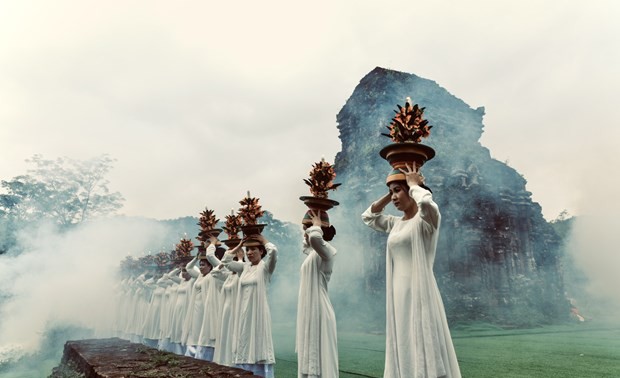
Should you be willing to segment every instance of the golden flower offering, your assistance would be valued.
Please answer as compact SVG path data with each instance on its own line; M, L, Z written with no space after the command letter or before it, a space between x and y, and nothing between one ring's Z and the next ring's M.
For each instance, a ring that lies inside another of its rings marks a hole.
M126 256L126 257L123 261L122 260L120 265L121 271L122 271L126 273L130 273L138 269L139 267L139 261L135 259L131 256Z
M435 156L435 152L433 148L420 143L421 139L429 136L432 126L423 118L425 107L418 107L418 104L411 105L411 100L408 96L404 108L397 104L398 110L394 110L396 114L388 126L389 134L382 133L382 135L389 137L394 143L388 145L381 149L380 156L389 162L393 169L388 176L386 180L387 183L397 180L404 180L404 175L399 171L407 165L415 164L421 166L427 161L431 159Z
M225 218L225 225L222 229L225 231L229 238L237 238L239 233L241 229L240 228L242 224L242 220L240 216L235 214L231 212L231 215L227 215Z
M186 238L182 238L179 243L175 245L175 248L173 252L174 257L173 259L176 263L180 263L187 262L192 259L191 252L194 248L194 245L192 241Z
M148 255L143 256L138 259L138 263L143 269L147 270L151 270L156 268L157 267L157 263L154 255L152 255L148 254Z
M397 104L398 110L394 110L396 116L392 118L392 123L388 126L389 134L383 133L381 134L392 139L393 142L398 143L419 143L421 139L429 136L432 126L428 125L428 121L423 118L425 107L419 107L418 104L411 105L411 99L407 96L404 108Z
M245 236L257 234L261 233L265 225L257 223L259 218L263 216L264 212L259 203L259 198L251 197L249 190L247 196L239 202L242 206L239 210L239 215L243 222L241 228Z
M166 252L160 252L154 256L155 261L156 265L160 268L164 268L169 266L171 261L170 256L170 254Z
M337 177L333 166L322 158L320 162L314 164L309 174L309 179L302 180L310 187L310 192L314 197L323 198L328 198L327 190L334 190L342 184L334 184L333 180Z
M299 198L312 210L322 210L326 211L339 204L338 202L330 199L328 199L328 190L336 190L341 184L336 184L333 182L336 176L336 174L333 166L322 158L320 162L314 164L309 174L309 179L302 179L310 188L310 192L313 196L303 196Z
M226 216L225 217L225 224L223 228L227 235L229 239L222 241L230 248L232 248L238 244L240 240L238 234L241 230L242 220L240 215L235 215L233 210L231 210L231 214Z
M264 212L261 207L259 203L259 198L253 197L250 196L250 192L248 190L248 196L244 198L239 202L242 206L239 210L239 214L243 221L243 226L252 225L256 225L258 218L263 216Z
M200 227L199 235L197 239L202 242L206 242L210 237L212 235L216 237L220 234L222 230L218 228L215 228L219 221L216 217L213 210L209 210L207 207L203 212L201 212L198 224Z

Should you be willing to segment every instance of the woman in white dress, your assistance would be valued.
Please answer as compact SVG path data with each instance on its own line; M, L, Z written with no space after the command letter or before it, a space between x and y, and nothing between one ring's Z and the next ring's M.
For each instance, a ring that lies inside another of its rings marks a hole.
M138 331L141 335L140 342L143 343L144 335L144 324L146 320L148 311L153 297L153 292L155 289L155 284L158 277L154 272L148 273L149 278L145 281L144 285L142 311L142 318L141 323L137 325Z
M129 282L128 289L128 300L125 307L127 319L126 320L124 330L124 334L126 339L132 342L137 342L135 336L134 323L138 306L140 294L141 284L143 284L145 280L145 274L142 274Z
M198 342L202 325L204 309L204 303L206 294L205 279L212 267L208 262L203 254L205 250L200 246L197 256L186 265L186 269L190 276L195 279L193 284L189 303L189 307L184 322L182 339L186 349L185 356L196 357ZM197 262L201 268L196 267Z
M133 324L131 327L131 335L130 341L137 343L142 343L143 334L143 326L151 295L149 285L153 285L154 281L150 275L148 274L143 274L138 282L139 287L136 293L134 306L135 306L133 318ZM150 277L146 280L147 275Z
M168 286L167 282L168 280L164 273L154 284L149 286L153 293L152 298L147 311L143 328L143 343L148 346L156 348L161 331L160 326L161 321L160 316L163 303L163 296L165 292L165 288Z
M419 168L414 165L396 172L388 177L389 192L370 206L362 215L363 222L375 230L389 233L386 252L386 348L384 378L393 378L418 377L423 378L434 377L460 378L461 376L448 325L442 300L434 277L433 268L441 217L437 206L433 200L431 191L424 185L424 178L419 172ZM390 201L403 213L402 217L381 214L383 210Z
M172 328L172 315L176 301L176 296L178 284L181 282L181 278L179 274L181 270L178 266L174 270L166 274L167 280L166 282L168 286L166 288L163 295L160 319L160 333L158 345L158 349L170 352L172 351L172 347L170 339Z
M192 287L194 280L184 267L181 274L182 276L182 281L177 285L176 301L173 310L171 323L172 327L170 339L172 345L171 350L174 353L181 355L185 354L185 346L182 339L183 333L183 327L186 315L188 311L191 295Z
M238 317L233 345L234 360L235 366L252 372L257 375L264 377L274 377L274 369L275 359L271 327L271 318L268 300L268 286L276 265L277 257L277 248L260 234L244 242L248 262L232 261L236 251L232 250L227 252L221 262L231 270L240 274L237 304Z
M301 269L296 332L296 351L298 355L298 378L335 378L339 376L336 319L328 293L328 286L337 250L329 244L335 234L335 229L330 224L326 213L309 210L302 222L305 231L304 238L304 252L307 256L302 264Z
M236 308L238 291L239 277L237 273L230 270L222 264L215 254L215 248L210 246L207 250L207 258L214 267L214 272L219 272L225 279L221 292L221 308L220 323L216 340L213 362L226 366L234 366L232 346L235 334L235 327L237 316ZM236 254L234 260L243 262L244 254L241 242L236 247L230 250L231 254Z
M202 316L202 323L200 333L198 339L198 345L195 357L206 361L213 361L216 339L219 328L219 319L221 308L221 297L220 293L224 280L213 268L205 277L203 281L204 297L204 303ZM210 262L209 265L213 266Z

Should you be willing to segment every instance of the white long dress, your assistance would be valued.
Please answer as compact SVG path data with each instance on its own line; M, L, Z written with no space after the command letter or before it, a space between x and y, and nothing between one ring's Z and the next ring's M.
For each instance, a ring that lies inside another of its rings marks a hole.
M199 268L195 267L199 258L195 258L186 265L186 269L188 272L195 280L193 284L188 309L184 323L183 329L182 342L186 347L186 356L195 357L196 348L202 324L203 317L205 293L204 282L205 276L201 274Z
M153 278L150 278L144 282L143 289L141 294L140 303L140 317L135 325L137 335L140 343L142 342L143 336L143 325L145 321L149 306L151 301L153 288L155 281Z
M150 298L150 294L147 286L155 282L151 279L145 280L144 274L136 280L137 290L135 291L134 302L134 310L132 323L130 327L130 341L138 343L142 343L142 329L145 319L146 308L148 307L148 298Z
M125 338L133 342L135 341L133 335L134 333L133 326L135 318L135 314L137 310L137 306L139 294L140 284L140 280L144 281L144 275L141 275L133 279L129 282L128 289L128 297L125 309L126 319L123 332Z
M143 329L143 335L145 339L158 340L161 331L160 328L160 316L163 296L167 285L165 282L167 279L163 277L157 280L153 287L153 296L148 308ZM153 346L151 342L148 346Z
M214 267L214 271L219 272L220 276L225 278L221 291L221 308L220 321L216 341L213 362L226 366L234 366L232 347L237 316L236 305L238 289L239 275L225 267L221 265L221 261L214 255L215 247L211 250L207 249L207 257Z
M314 225L306 230L310 242L310 246L304 243L304 251L307 255L300 269L300 283L298 305L296 335L296 351L298 355L298 378L335 378L339 376L336 319L328 293L328 283L331 277L334 260L337 250L322 238L323 233L320 227Z
M129 277L121 282L122 288L121 301L119 307L118 327L119 337L129 340L129 336L126 331L130 320L130 316L132 299L134 292L133 283L135 278Z
M249 262L232 261L233 257L227 252L221 262L231 270L240 274L237 304L238 317L233 345L234 360L235 366L251 371L255 374L265 377L273 377L273 366L275 359L271 327L271 318L268 300L267 289L277 261L277 248L271 243L266 243L267 254L258 264L253 265Z
M220 299L220 292L223 282L222 280L218 279L213 271L206 275L203 281L205 293L205 297L202 317L202 324L198 340L198 350L195 358L212 361L213 359L215 343L219 327L219 320L221 308Z
M172 321L171 323L173 309L176 301L176 297L177 287L181 280L181 278L177 276L180 270L181 269L175 268L174 270L166 274L167 280L165 281L168 285L165 290L162 301L162 305L160 319L160 331L158 347L161 350L171 351L170 344L170 339L172 328Z
M178 285L177 290L176 300L173 311L172 318L172 329L170 339L170 341L173 345L173 352L179 354L185 354L185 349L183 345L183 329L184 323L189 307L191 295L192 287L195 279L190 277L190 279L186 280L185 279Z
M416 185L410 188L409 194L417 203L418 211L412 219L404 220L399 217L372 212L370 206L362 215L363 222L375 230L389 233L386 252L386 348L384 378L420 378L437 377L460 378L461 376L448 325L442 300L434 277L433 268L441 217L437 206L432 199L431 192Z

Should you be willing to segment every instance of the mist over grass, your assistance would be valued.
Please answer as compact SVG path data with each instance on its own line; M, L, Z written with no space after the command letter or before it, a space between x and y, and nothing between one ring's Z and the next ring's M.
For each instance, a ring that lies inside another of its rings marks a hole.
M460 326L451 331L457 356L463 377L488 378L547 378L551 377L564 378L615 377L620 376L620 327L590 323L580 324L576 323L528 329L518 329L506 330L496 325L481 323ZM380 378L383 374L385 347L385 336L381 334L339 331L339 366L341 378L368 377ZM276 350L276 375L282 377L296 376L297 368L296 354L291 349L294 345L294 329L281 327L274 330L274 342Z
M575 271L569 270L565 282L569 296L576 298L578 307L584 316L594 321L620 323L620 262L620 233L618 229L618 214L620 214L620 201L617 194L617 175L611 172L607 164L596 164L574 173L584 178L578 191L581 195L580 204L580 215L575 217L567 241L567 257L573 261ZM614 162L617 158L615 150L598 142L591 144L592 153L603 162Z
M93 329L96 335L109 335L114 306L115 286L119 283L118 267L121 260L128 254L138 256L146 251L165 245L171 231L165 226L153 221L125 218L114 218L84 223L62 233L52 224L40 224L35 228L18 232L19 254L10 252L0 257L0 285L4 297L0 304L0 346L12 346L12 350L20 350L24 353L33 353L40 349L43 335L56 324Z
M60 360L65 340L109 336L113 317L115 287L120 281L118 274L119 263L128 254L138 257L147 251L157 252L177 241L183 234L175 223L133 218L115 218L86 223L63 233L51 224L42 224L33 229L21 231L18 236L20 254L10 251L0 257L0 368L2 377L47 376ZM379 377L383 365L384 321L385 302L381 299L369 298L365 293L363 274L365 261L363 238L350 233L345 225L335 224L339 231L332 244L339 250L329 289L337 318L342 361L357 367L360 374ZM577 298L579 309L587 319L584 327L574 330L590 344L607 338L597 327L616 327L619 297L615 289L620 285L616 272L618 265L613 246L618 242L616 234L608 230L614 218L598 213L576 219L568 245L571 257L587 279L583 284L576 286L582 291L566 293ZM296 363L294 340L300 265L303 261L301 227L295 224L272 221L266 231L267 237L277 245L279 251L278 264L269 290L280 373ZM528 343L541 343L530 337L506 346L489 344L466 344L456 353L465 364L474 359L476 364L492 363L485 355L485 348L512 348L525 359L532 348ZM520 331L508 331L498 326L460 324L453 330L456 347L474 333L479 337L490 337L495 331L498 335L520 337ZM192 226L196 220L190 217L180 223ZM384 283L378 282L373 290L385 291ZM545 368L541 366L536 374L544 374ZM615 354L602 351L613 360Z

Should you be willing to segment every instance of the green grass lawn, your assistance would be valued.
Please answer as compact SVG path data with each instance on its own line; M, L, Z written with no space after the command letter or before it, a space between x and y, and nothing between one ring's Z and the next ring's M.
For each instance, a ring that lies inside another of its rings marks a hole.
M472 325L452 330L452 335L462 374L466 378L551 378L620 377L620 326L610 326L602 324L586 323L542 327L532 329L506 330L488 325ZM381 377L383 372L385 335L344 332L339 332L339 357L340 377ZM294 326L274 326L274 340L277 358L276 375L283 378L295 377L297 373L296 355L294 351Z

